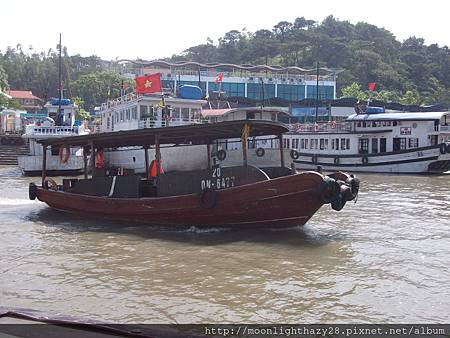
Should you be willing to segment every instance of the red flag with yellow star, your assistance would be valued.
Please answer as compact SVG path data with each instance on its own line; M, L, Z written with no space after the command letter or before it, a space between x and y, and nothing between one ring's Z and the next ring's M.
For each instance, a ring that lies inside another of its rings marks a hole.
M148 75L137 77L135 78L136 84L136 94L146 94L150 93L161 92L162 91L161 84L161 76L160 72L155 74Z

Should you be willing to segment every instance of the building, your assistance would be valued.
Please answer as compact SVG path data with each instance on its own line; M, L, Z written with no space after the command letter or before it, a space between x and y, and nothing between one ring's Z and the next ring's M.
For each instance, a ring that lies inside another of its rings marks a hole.
M22 108L29 114L35 114L42 110L44 101L38 97L33 95L32 91L24 90L7 90L6 93L21 104Z
M317 87L319 100L332 100L336 98L336 76L343 70L334 70L326 68L319 68L319 76L317 80L317 69L306 69L295 67L237 65L223 64L217 64L211 65L192 62L172 63L161 61L138 62L133 61L137 68L136 73L140 75L156 73L161 73L162 86L167 89L176 92L179 86L187 84L200 86L205 94L205 96L214 97L220 92L223 97L246 98L260 101L269 100L276 98L289 101L298 101L317 98ZM222 74L222 82L216 81L219 74Z

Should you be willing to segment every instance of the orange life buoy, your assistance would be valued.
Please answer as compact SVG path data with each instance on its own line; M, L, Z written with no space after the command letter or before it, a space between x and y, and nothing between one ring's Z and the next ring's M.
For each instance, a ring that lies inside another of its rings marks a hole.
M332 121L331 124L331 128L334 129L336 128L336 121Z
M105 163L104 162L104 157L103 150L99 149L101 150L97 150L95 158L95 167L98 168L104 168Z
M61 164L67 164L70 156L70 146L66 145L62 145L59 150L59 156Z
M156 160L153 160L150 165L149 174L150 172L150 177L156 177L157 175L157 167ZM159 174L164 174L163 165L163 163L161 159L159 162Z

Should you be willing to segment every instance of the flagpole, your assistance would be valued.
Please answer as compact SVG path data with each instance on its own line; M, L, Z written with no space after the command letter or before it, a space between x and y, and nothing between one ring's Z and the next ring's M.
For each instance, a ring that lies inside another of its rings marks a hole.
M61 76L62 70L62 63L61 59L62 55L61 34L60 32L59 43L59 72L58 76L59 86L59 93L58 108L57 121L59 121L61 126L63 121L60 121L62 93L62 74Z
M318 122L318 113L319 95L319 63L317 60L316 65L316 98L315 115L315 124L319 123Z

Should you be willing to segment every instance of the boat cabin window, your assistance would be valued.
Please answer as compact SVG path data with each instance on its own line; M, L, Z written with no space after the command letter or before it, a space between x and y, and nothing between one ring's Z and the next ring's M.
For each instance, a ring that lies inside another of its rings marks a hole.
M367 154L369 151L369 139L367 138L361 138L360 137L359 142L358 150L360 154Z
M246 112L246 119L255 119L255 112Z
M393 151L397 151L406 149L406 138L393 138Z
M304 149L305 147L305 139L301 139L300 142L300 149Z
M140 114L141 118L143 118L147 116L148 112L148 107L144 105L141 105L140 108Z
M306 139L305 140L305 149L308 149L308 141L310 140Z
M133 107L132 110L132 118L136 120L137 118L137 107Z
M342 138L341 141L341 150L345 150L346 148L346 142L344 138Z
M386 139L384 138L380 138L380 151L381 153L386 152L387 149L386 144Z
M174 107L172 111L172 115L171 113L173 119L179 119L180 117L180 108Z
M419 145L419 139L417 138L409 138L408 141L408 148L417 148Z
M392 124L393 126L397 126L398 124L398 122L397 121L393 121Z
M188 121L189 119L189 108L181 108L181 119L185 121Z
M59 147L57 146L51 146L51 155L56 156L60 155L59 154Z
M346 141L346 149L348 149L349 151L350 147L350 139L347 138Z
M378 138L372 138L372 153L378 153Z

